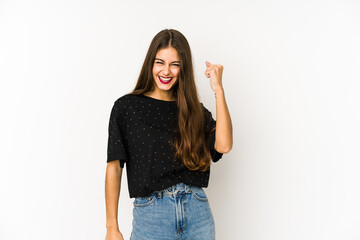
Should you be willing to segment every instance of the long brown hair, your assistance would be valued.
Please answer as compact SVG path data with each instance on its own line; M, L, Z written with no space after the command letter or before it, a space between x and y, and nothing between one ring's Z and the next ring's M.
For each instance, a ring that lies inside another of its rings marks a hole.
M183 34L176 30L172 29L164 29L157 34L152 40L147 53L134 90L129 94L142 94L153 90L154 82L152 70L156 55L159 50L168 47L172 47L176 49L178 53L180 62L180 72L177 81L172 88L177 104L177 130L174 138L171 142L176 148L175 159L181 159L186 167L191 170L208 171L211 164L211 156L207 143L210 132L205 132L205 116L199 98L194 78L194 74L191 51L188 41Z

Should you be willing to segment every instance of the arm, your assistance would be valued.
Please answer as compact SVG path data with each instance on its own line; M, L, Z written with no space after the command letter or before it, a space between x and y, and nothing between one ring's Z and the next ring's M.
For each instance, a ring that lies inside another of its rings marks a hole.
M120 126L122 122L121 113L121 102L118 98L114 103L110 116L108 132L109 132L108 138L107 159L107 164L105 182L105 191L106 213L106 224L107 232L104 240L123 240L123 236L119 230L118 221L118 207L121 184L121 180L124 163L126 162L127 157L125 148L122 142L123 138Z
M216 100L216 123L215 140L214 147L218 152L223 153L228 153L232 148L233 142L232 125L230 116L228 108L225 99L225 95L224 90L222 84L222 78L223 66L216 64L212 64L206 60L206 65L207 67L205 73L206 77L210 78L210 83L211 87L215 94Z
M221 87L215 91L216 103L216 125L215 138L215 142L214 146L217 151L223 153L228 153L232 148L233 143L232 124L228 108L226 102L225 98L225 94L223 88Z
M113 230L119 231L117 219L118 215L118 206L121 183L122 170L121 166L120 168L119 160L115 160L107 163L105 186L105 190L106 212L106 226L108 231Z

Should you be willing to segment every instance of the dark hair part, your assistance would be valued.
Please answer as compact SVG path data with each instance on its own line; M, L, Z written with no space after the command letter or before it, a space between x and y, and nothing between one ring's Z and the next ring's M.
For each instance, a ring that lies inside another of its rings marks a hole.
M180 159L189 170L209 171L211 163L211 157L208 145L208 136L214 129L209 132L205 132L205 117L202 105L199 100L198 94L194 78L194 74L191 51L188 41L183 34L176 30L172 29L164 29L157 34L152 40L147 53L135 87L131 94L137 95L146 93L154 89L155 80L153 78L152 70L157 52L161 49L172 47L177 50L180 62L180 71L177 82L173 85L172 89L177 103L177 127L175 135L171 142L176 149L174 159Z

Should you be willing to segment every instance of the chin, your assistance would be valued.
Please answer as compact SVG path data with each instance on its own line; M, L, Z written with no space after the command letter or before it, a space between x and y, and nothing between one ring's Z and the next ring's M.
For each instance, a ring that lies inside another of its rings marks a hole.
M170 85L163 84L160 82L156 82L157 87L162 90L166 91L167 90L171 90L176 83L176 81L172 83L170 83Z

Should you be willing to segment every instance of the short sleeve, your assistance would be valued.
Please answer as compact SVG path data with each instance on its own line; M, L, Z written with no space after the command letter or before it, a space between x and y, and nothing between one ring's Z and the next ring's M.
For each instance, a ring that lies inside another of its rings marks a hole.
M216 121L213 119L212 114L207 108L206 109L202 103L201 104L203 108L205 119L205 128L206 134L209 134L207 142L210 150L210 152L212 159L213 162L216 162L222 158L223 155L224 154L217 151L214 146L215 142L215 134L216 130L215 130L211 132L211 131L216 125Z
M116 160L120 160L120 167L124 169L124 165L128 158L127 155L124 145L124 136L121 129L122 117L121 110L120 112L119 100L115 101L111 111L108 130L108 137L107 158L107 162L108 162Z

